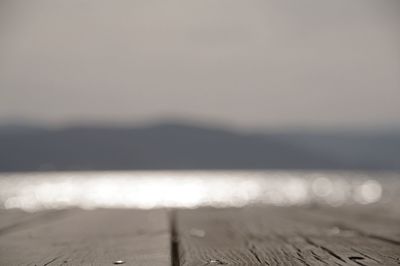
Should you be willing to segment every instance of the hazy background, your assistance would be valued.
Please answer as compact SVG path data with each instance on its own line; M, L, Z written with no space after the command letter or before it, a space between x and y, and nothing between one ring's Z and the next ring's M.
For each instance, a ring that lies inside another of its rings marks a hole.
M277 0L247 1L231 0L171 1L152 0L118 1L80 0L68 1L40 0L36 1L0 0L0 125L0 170L70 169L193 168L400 168L400 0L339 0L331 1L309 0L299 1ZM97 154L112 153L100 159L93 159ZM73 128L53 131L47 128ZM161 156L157 164L153 154Z

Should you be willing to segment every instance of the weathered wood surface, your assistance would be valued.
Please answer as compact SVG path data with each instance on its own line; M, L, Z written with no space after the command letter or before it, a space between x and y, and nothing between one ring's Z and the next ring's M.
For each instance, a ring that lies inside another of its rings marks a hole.
M235 209L216 209L206 208L194 210L175 210L169 213L163 210L142 211L138 210L96 210L92 211L72 210L41 212L31 214L18 211L0 211L0 266L29 265L113 265L114 261L121 260L127 265L163 266L168 265L304 265L400 265L400 217L395 213L389 213L380 207L375 209L358 207L336 208L307 207L289 208L257 207Z
M149 211L129 210L97 210L93 211L72 210L60 212L57 218L47 219L49 215L44 215L40 222L26 223L22 226L10 227L0 235L0 266L17 265L64 265L113 265L114 261L123 260L125 265L146 265L163 266L170 265L170 238L167 212L160 210ZM3 212L2 217L6 217ZM14 219L6 218L10 221Z
M350 230L356 232L360 235L364 235L373 238L379 239L386 242L391 242L400 246L400 213L394 212L393 209L382 208L382 206L377 208L366 208L359 210L352 208L333 208L303 209L300 214L298 208L292 211L293 215L300 215L306 212L308 219L322 220L326 223L330 223L343 231Z
M0 210L0 236L9 232L26 227L30 227L37 223L41 223L45 220L49 221L60 216L65 211L44 211L31 213L20 210L16 210Z
M362 220L358 217L362 212L341 211L336 209L284 208L246 208L242 209L208 209L179 211L176 216L176 231L178 243L180 265L309 265L400 265L400 245L395 241L387 240L385 235L381 238L375 236L371 237L368 230L377 227L386 227L385 234L391 233L397 235L400 231L400 220L395 221L377 217L367 211L363 215ZM371 235L380 233L375 230Z

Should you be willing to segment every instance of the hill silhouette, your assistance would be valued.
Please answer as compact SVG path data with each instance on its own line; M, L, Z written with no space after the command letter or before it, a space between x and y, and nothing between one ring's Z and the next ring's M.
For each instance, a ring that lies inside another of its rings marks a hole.
M40 127L8 126L0 127L0 172L48 170L117 170L140 169L365 169L400 170L400 134L320 134L297 133L277 134L242 134L221 129L173 124L163 124L149 127L74 127L56 130L45 129Z

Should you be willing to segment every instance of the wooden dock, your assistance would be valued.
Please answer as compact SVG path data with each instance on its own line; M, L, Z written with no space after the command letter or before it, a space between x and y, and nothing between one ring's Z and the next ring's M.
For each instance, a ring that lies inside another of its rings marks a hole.
M400 265L400 213L387 210L383 208L354 208L348 207L338 208L316 207L296 207L298 208L257 207L218 209L174 210L113 210L109 209L89 210L72 209L30 213L14 210L0 210L0 266L29 265L44 266L93 265L172 266L224 265Z

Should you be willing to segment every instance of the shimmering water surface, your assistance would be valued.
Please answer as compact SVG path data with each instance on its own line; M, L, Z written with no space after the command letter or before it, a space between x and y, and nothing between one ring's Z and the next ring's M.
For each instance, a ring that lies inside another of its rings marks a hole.
M139 208L180 207L191 208L203 206L225 207L242 206L252 204L264 204L281 206L288 205L301 205L315 203L329 204L335 206L346 204L375 204L393 202L400 194L400 173L319 172L291 171L114 171L104 172L56 172L5 174L0 174L0 208L18 208L28 210L34 210L75 207L86 208Z

